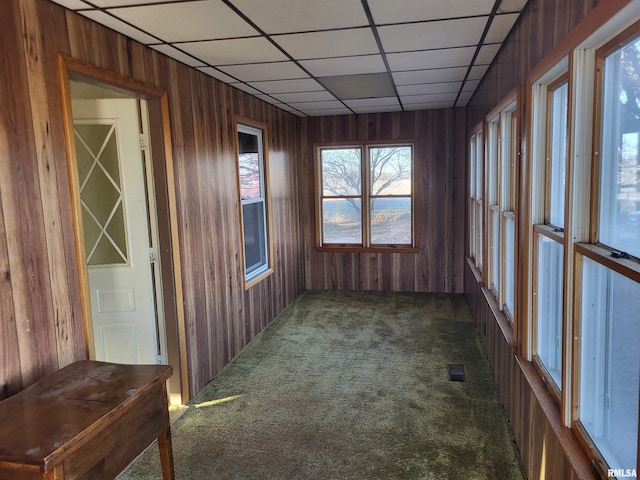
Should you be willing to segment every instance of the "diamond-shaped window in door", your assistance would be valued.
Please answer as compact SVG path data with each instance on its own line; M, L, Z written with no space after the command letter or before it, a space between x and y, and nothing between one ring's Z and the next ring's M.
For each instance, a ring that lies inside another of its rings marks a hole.
M123 264L128 264L128 255L124 209L124 202L118 153L115 124L78 124L74 125L81 200L87 261L89 266Z

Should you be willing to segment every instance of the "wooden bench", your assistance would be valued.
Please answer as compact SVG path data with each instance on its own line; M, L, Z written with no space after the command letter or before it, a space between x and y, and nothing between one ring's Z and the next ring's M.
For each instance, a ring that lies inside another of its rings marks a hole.
M90 480L113 479L154 440L158 438L163 480L174 480L173 459L166 387L166 381L172 374L172 367L157 365L121 365L86 360L74 363L43 379L21 392L0 402L0 480L30 480L35 479L58 480Z

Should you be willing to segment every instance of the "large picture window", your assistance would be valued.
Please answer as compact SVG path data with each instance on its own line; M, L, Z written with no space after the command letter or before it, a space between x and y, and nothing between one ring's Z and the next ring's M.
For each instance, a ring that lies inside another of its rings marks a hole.
M237 130L238 174L241 205L242 229L245 277L247 283L260 279L262 275L269 272L270 266L268 207L267 180L263 129L254 126L238 123Z
M385 249L383 248L414 248L414 188L413 145L409 143L393 144L323 146L317 147L319 232L318 243L320 247Z

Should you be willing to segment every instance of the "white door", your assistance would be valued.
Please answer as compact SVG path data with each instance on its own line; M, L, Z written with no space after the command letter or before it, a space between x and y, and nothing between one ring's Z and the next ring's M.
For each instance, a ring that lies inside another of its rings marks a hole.
M147 190L145 186L145 170L141 148L140 117L136 99L103 99L99 100L73 100L72 104L85 243L91 300L94 344L97 360L134 364L140 363L147 364L156 363L160 357L151 260L155 257L150 247L150 233Z

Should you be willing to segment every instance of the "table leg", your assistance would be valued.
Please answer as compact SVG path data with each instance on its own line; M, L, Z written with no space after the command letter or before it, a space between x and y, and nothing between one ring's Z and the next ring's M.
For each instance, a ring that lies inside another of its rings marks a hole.
M163 480L175 480L174 464L173 460L171 435L170 426L167 426L166 430L158 436L158 443L161 463Z

